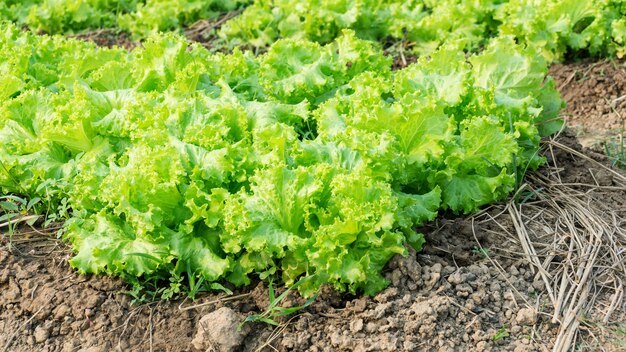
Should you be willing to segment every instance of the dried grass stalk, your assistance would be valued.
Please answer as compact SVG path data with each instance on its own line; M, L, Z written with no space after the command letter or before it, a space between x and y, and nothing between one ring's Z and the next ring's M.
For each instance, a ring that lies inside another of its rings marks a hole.
M626 210L626 175L616 170L612 169L582 153L555 140L545 142L549 154L553 156L554 163L540 172L527 175L523 189L531 194L521 203L514 199L505 205L496 218L484 212L476 216L480 222L491 221L502 222L508 216L507 222L511 221L516 233L509 236L524 252L518 254L520 260L528 263L539 278L544 282L548 296L552 304L551 311L546 312L559 327L552 352L572 351L581 337L581 324L587 320L608 325L626 314L624 296L626 277L626 222L623 217ZM607 172L612 176L613 185L600 185L591 173L594 184L572 183L564 185L560 173L562 169L555 157L557 149ZM623 199L623 204L613 209L605 200L612 195L616 199ZM597 340L602 331L594 333L586 326L584 336ZM507 226L499 225L503 229Z

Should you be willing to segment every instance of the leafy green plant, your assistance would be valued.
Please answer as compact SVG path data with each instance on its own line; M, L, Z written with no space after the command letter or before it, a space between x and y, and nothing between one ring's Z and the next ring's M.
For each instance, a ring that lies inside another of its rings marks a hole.
M441 210L468 214L513 192L518 174L539 166L544 161L536 154L541 136L557 131L563 122L556 120L561 103L553 81L546 77L547 65L534 47L517 45L513 37L500 37L490 42L481 53L468 56L455 45L447 45L405 69L395 71L379 46L347 31L326 45L299 39L279 40L258 57L240 51L215 55L172 34L154 36L134 51L102 48L81 41L36 36L3 23L0 40L0 116L0 186L2 192L43 199L50 219L65 220L63 238L73 245L74 255L69 263L80 272L118 275L135 284L139 300L143 281L147 297L174 297L191 284L190 294L227 282L236 286L249 284L252 277L269 278L279 274L287 286L311 277L296 288L305 296L313 295L324 283L343 291L374 294L388 285L381 271L394 254L407 254L407 244L419 250L425 238L413 228L435 218Z

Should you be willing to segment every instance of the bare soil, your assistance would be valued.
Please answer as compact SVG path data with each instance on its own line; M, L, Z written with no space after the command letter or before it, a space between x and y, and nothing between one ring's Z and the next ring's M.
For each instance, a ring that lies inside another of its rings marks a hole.
M534 333L534 326L540 321L533 309L524 311L525 303L535 291L533 276L528 266L510 261L503 264L506 277L485 258L471 251L477 244L472 237L471 224L465 219L448 222L438 233L429 236L429 245L424 252L392 260L387 273L392 285L375 297L344 297L330 291L326 292L308 309L291 321L287 327L271 344L281 350L380 350L384 351L447 348L461 348L465 350L489 350L497 347L506 350L530 351L537 349L537 343L549 344L555 333L549 324ZM262 283L250 291L252 295L233 302L223 302L184 312L178 306L183 302L163 302L135 307L131 306L123 284L110 278L76 275L67 265L68 250L55 241L26 241L21 234L15 241L16 247L12 253L3 249L0 255L2 296L0 302L0 345L11 351L91 351L132 350L189 351L199 318L224 305L238 312L261 311L268 305L268 289ZM256 323L244 343L243 350L254 350L271 338L274 331L271 327ZM501 328L510 336L492 341ZM206 296L200 302L216 300L218 296ZM485 229L478 228L479 238L485 238Z
M131 34L115 29L106 29L81 33L70 37L86 41L90 41L99 46L111 48L115 46L123 48L130 51L141 44L132 40Z
M235 334L236 322L250 314L262 312L269 305L267 285L260 283L243 289L231 296L207 293L196 300L162 301L132 306L125 283L108 277L78 275L68 265L69 249L51 234L34 229L23 229L11 235L3 233L0 260L0 351L275 351L510 351L589 350L626 351L626 307L622 301L626 261L623 251L626 229L626 174L606 167L604 156L581 147L573 136L567 132L552 141L547 141L544 150L549 165L529 175L516 201L497 205L471 217L442 216L434 223L421 229L428 239L424 251L393 259L384 273L391 285L374 297L354 297L325 289L310 307L283 319L279 327L254 322ZM557 65L551 70L568 105L564 112L568 125L581 133L583 141L595 140L623 126L626 106L626 72L621 64L606 62ZM283 303L286 307L303 303L294 294ZM591 254L585 248L598 248ZM598 258L591 265L588 257Z
M581 144L586 147L601 149L604 141L615 138L620 135L626 136L626 64L622 61L605 60L596 62L585 61L580 63L562 64L553 65L550 70L550 74L555 78L558 88L567 104L562 114L567 124L576 134Z

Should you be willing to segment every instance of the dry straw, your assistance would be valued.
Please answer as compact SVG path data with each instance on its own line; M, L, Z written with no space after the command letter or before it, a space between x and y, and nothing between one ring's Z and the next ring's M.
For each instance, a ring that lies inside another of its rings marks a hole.
M503 206L495 217L493 210L475 215L475 221L482 224L495 221L513 247L522 249L517 259L530 265L536 280L543 281L551 306L542 309L559 328L551 351L562 352L574 350L577 345L594 345L600 350L612 350L607 342L611 337L605 328L625 317L626 309L624 298L624 286L626 276L626 174L619 172L560 142L555 138L544 143L546 154L552 156L552 164L535 173L528 174L518 196ZM589 166L589 174L580 179L592 179L592 183L563 183L561 174L564 170L556 156L563 156ZM600 169L611 182L599 182L596 177ZM521 202L521 193L528 194Z

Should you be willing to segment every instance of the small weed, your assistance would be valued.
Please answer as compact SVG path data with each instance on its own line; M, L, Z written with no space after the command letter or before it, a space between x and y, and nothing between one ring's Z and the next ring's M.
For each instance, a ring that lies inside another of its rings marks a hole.
M231 290L219 283L210 283L206 282L204 277L196 273L192 273L191 268L189 263L187 263L187 269L188 287L184 286L185 290L184 293L194 301L199 292L212 291L220 291L225 293L228 295L232 295L233 293Z
M580 320L581 324L585 325L587 330L591 331L599 337L589 341L585 340L579 342L576 347L575 351L604 350L606 349L599 347L611 347L607 350L623 351L626 350L626 323L613 323L605 324L593 321L590 317L583 315Z
M542 193L543 189L543 188L539 187L541 188L530 190L522 189L517 193L515 198L517 203L520 204L524 204L529 201L534 200L536 199L538 195Z
M54 223L59 222L64 222L70 218L70 213L71 209L68 203L68 198L64 197L61 201L57 207L56 211L47 211L46 219L43 224L44 227L47 227Z
M489 256L490 254L490 248L482 247L483 248L475 246L474 246L472 250L473 255L474 254L479 255L485 258Z
M40 216L34 215L29 215L41 201L40 197L29 200L13 195L7 195L5 196L0 196L0 228L17 224L23 222L31 226L40 218Z
M248 316L239 326L239 330L245 323L252 322L262 322L276 326L281 325L275 320L280 317L286 316L301 310L309 306L316 298L318 294L317 293L310 298L301 306L291 307L287 308L280 306L280 303L287 297L289 293L310 278L302 279L293 285L289 287L280 295L276 297L271 279L269 283L269 300L270 302L268 308L263 312L259 314L255 314Z
M415 61L416 59L415 55L412 53L411 48L415 46L416 43L405 40L393 40L383 45L386 47L385 51L388 56L392 57L396 63L400 66L397 68L402 68L407 66Z
M492 338L493 341L495 342L500 340L504 338L509 336L508 328L505 324L504 326L500 328Z
M155 281L147 280L144 283L137 278L133 277L124 277L123 279L128 282L130 286L130 290L125 290L121 292L131 297L130 305L135 305L149 303L154 301L163 295L164 295L164 292L167 288L155 283Z
M617 325L613 331L614 339L616 346L621 347L626 347L626 323L619 323L621 324L617 324Z
M623 130L618 136L613 139L609 139L603 143L604 147L605 155L611 160L612 166L621 168L622 169L626 169L626 142L623 137L624 133Z
M8 241L9 249L11 248L13 236L17 225L21 223L24 223L32 227L41 216L36 215L32 215L33 210L41 201L40 197L29 200L13 195L7 195L5 196L0 196L0 229L6 228L8 233Z
M131 297L131 305L150 303L159 300L179 299L185 297L194 300L200 292L217 291L232 295L233 293L231 290L219 283L209 283L200 275L196 273L191 273L191 269L189 264L187 264L187 272L181 273L172 267L165 271L156 273L149 277L138 278L133 276L122 276L123 280L129 284L129 289L122 292Z

